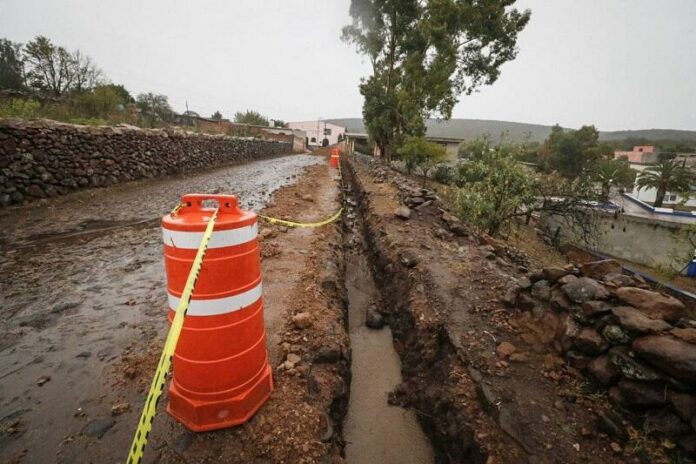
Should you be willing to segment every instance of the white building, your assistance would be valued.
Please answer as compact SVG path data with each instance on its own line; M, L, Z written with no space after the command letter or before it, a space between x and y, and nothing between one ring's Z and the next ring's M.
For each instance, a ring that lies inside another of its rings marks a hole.
M332 123L320 120L313 121L305 121L291 122L287 123L288 128L304 131L307 137L308 146L322 146L324 138L328 141L327 145L333 145L337 143L339 135L343 138L346 132L346 128Z

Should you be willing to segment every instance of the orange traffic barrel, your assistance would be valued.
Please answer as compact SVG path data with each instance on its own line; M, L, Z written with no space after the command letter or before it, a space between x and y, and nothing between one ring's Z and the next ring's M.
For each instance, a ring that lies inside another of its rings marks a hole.
M339 152L338 148L332 148L330 153L330 166L333 167L338 167L339 165Z
M239 209L236 196L191 194L182 196L182 208L163 217L162 226L169 306L169 319L171 323L207 224L214 210L205 206L204 201L216 200L219 210L218 216L190 302L173 360L173 376L170 387L167 411L190 430L198 432L229 427L246 422L268 399L273 389L272 374L266 350L259 246L257 239L257 214Z

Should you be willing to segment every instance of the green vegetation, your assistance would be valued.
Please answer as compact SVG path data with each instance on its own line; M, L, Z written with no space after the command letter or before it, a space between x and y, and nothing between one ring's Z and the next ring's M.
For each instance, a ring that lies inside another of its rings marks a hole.
M400 159L405 163L408 173L411 173L414 168L418 169L422 175L423 185L425 187L428 173L435 165L445 158L446 154L446 149L439 144L428 141L423 137L406 136L397 151Z
M235 113L234 117L234 121L238 123L263 126L268 126L269 122L267 118L259 113L252 110L248 110L244 113L240 112Z
M77 50L72 51L53 43L48 37L39 36L24 45L0 37L0 117L29 118L46 118L70 123L96 125L125 123L145 127L160 127L182 122L182 118L177 118L166 95L150 92L139 94L135 100L124 86L110 83L90 57ZM253 111L235 114L235 119L242 118L240 122L268 126L268 119ZM222 114L218 110L212 115L212 119L222 119ZM283 127L284 121L276 121L276 127ZM190 124L192 119L186 118L186 123Z
M516 57L517 34L526 26L530 16L530 11L521 12L508 6L515 2L508 0L484 0L477 2L421 2L414 0L352 0L350 8L352 23L344 28L342 37L347 42L355 44L359 52L367 56L372 64L372 75L362 81L360 91L364 98L363 117L369 137L379 148L385 160L389 161L405 136L424 136L426 118L433 114L448 120L461 93L469 94L481 85L492 84L498 78L502 64Z
M140 110L141 118L149 127L156 127L160 123L164 121L170 121L173 115L173 111L168 102L168 97L161 94L150 93L139 94L136 99L136 107Z
M577 130L565 130L556 124L552 129L551 133L539 150L539 160L543 169L550 171L554 170L567 177L576 177L586 174L603 157L613 156L613 148L609 145L599 143L599 131L593 126L584 126Z
M479 230L494 236L509 228L512 219L532 208L536 201L534 185L535 177L503 149L498 147L486 151L469 162L461 165L457 173L455 182L459 186L453 198L458 217L466 220Z
M211 119L218 120L222 120L223 118L221 113L218 109L218 111L216 111L211 115Z
M22 90L25 82L23 61L21 54L21 45L2 38L0 41L0 88L15 90Z
M673 159L664 159L657 164L641 172L637 180L637 185L640 189L647 188L653 188L657 190L654 206L661 207L667 192L674 192L679 193L686 198L689 196L691 185L696 182L696 176L693 171L686 167L684 163L681 164L677 161Z
M590 176L600 185L601 191L600 201L604 202L608 201L610 192L612 187L625 188L631 188L634 184L637 172L629 166L629 164L625 161L613 159L601 159L591 170Z

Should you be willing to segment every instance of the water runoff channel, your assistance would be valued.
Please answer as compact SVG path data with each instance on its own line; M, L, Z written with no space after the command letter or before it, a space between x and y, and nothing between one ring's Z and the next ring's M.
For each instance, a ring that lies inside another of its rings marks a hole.
M352 351L350 398L344 426L345 456L348 464L380 463L385 464L427 464L435 462L431 444L419 425L414 412L395 406L390 406L387 401L389 392L402 382L400 359L393 345L392 333L388 325L378 330L366 327L366 314L369 307L380 304L379 292L376 287L366 253L360 216L352 208L357 204L351 195L350 187L346 187L346 207L345 266L346 286L348 302L349 332Z

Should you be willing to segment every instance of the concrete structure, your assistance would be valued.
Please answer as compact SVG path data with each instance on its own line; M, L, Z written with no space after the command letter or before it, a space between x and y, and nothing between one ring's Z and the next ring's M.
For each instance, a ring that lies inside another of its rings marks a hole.
M634 146L632 151L614 151L614 159L626 159L629 163L636 164L652 164L658 162L658 153L653 146L647 145L643 146Z
M677 232L688 223L696 220L684 217L676 221L671 218L662 218L635 215L627 213L597 211L593 224L594 238L593 243L587 243L581 239L582 234L563 218L556 216L545 216L542 220L542 226L551 236L555 235L558 228L561 243L570 243L599 253L616 257L635 263L651 267L662 266L670 266L678 270L688 263L688 259L694 252L690 243L678 236Z
M202 132L210 134L221 134L235 136L248 136L260 138L264 140L272 140L291 143L293 144L293 152L300 153L306 151L306 134L302 131L292 129L283 127L277 127L254 125L231 122L229 119L215 119L198 117L191 120L191 124Z
M287 126L292 129L300 130L306 133L307 141L309 146L322 146L322 140L327 139L329 145L333 145L337 143L340 134L342 139L346 132L346 128L326 121L318 120L312 121L300 121L287 123Z

